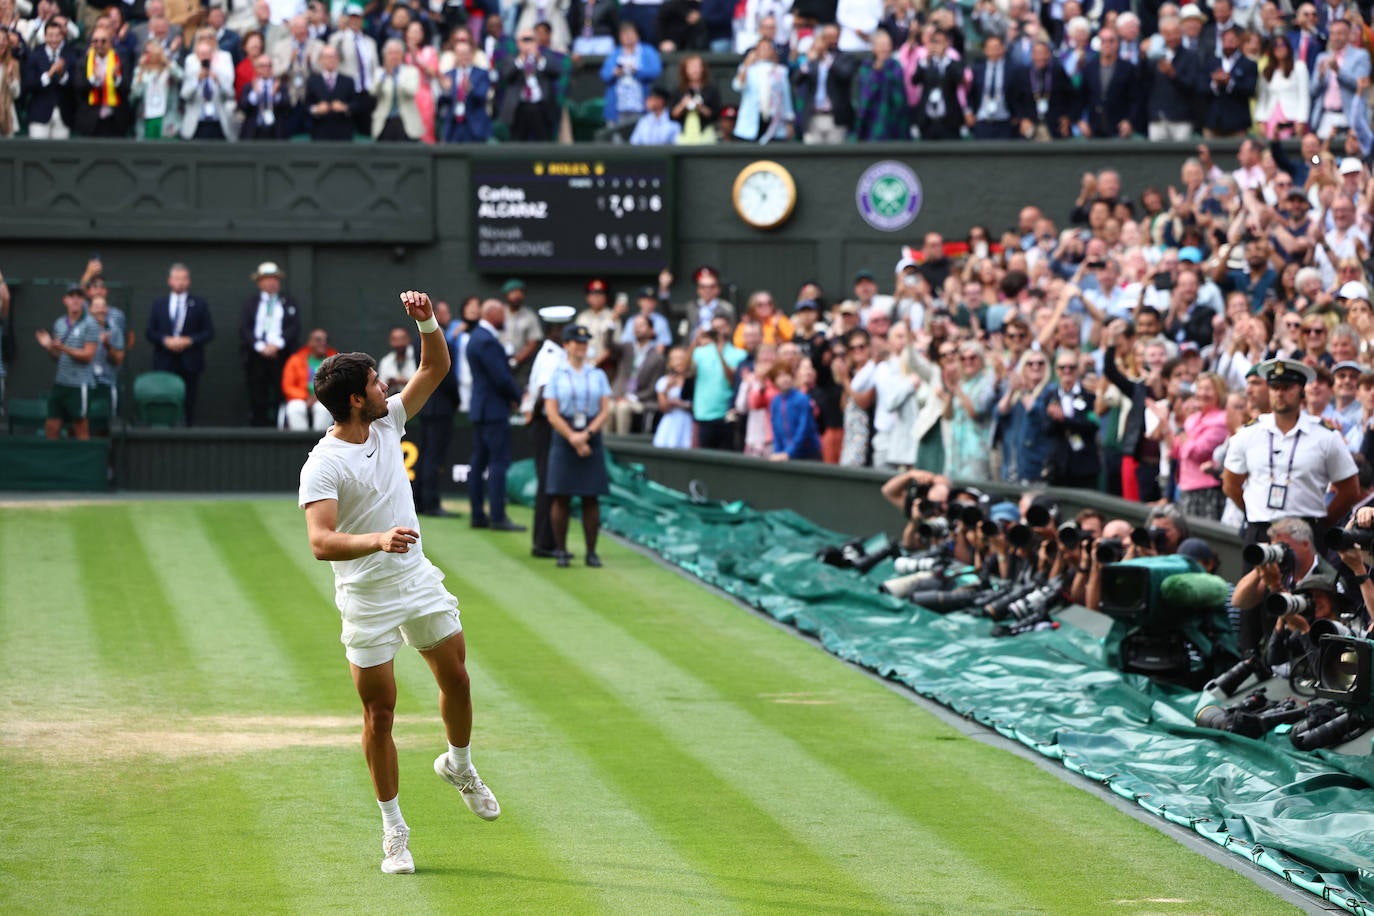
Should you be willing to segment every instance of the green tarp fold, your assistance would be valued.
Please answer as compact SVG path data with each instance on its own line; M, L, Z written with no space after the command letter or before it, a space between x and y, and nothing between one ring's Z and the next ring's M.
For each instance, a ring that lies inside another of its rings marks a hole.
M1193 726L1199 695L1109 667L1101 640L1072 625L999 640L990 636L990 622L960 613L940 615L877 592L877 584L894 574L890 560L864 575L819 564L814 552L849 538L816 526L792 511L760 512L740 503L701 503L644 478L636 467L611 463L612 494L603 501L603 525L692 574L817 639L829 652L890 678L1049 757L1161 817L1183 826L1352 913L1374 914L1374 759L1325 752L1303 753L1293 748L1283 729L1256 740ZM522 461L509 474L509 495L529 505L534 498L533 464Z

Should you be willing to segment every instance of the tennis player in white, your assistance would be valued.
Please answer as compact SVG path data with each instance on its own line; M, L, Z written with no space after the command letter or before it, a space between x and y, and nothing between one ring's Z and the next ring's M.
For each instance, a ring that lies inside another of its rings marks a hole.
M400 393L388 399L371 357L361 353L338 354L323 361L314 375L314 394L336 421L312 450L301 472L299 504L305 511L311 548L316 558L332 562L346 654L363 708L363 747L383 819L383 873L414 873L415 866L408 845L409 830L400 812L398 758L391 732L397 693L392 662L403 641L417 649L429 665L440 690L440 709L450 747L434 761L435 773L458 789L468 807L482 819L493 820L501 814L498 802L479 777L470 760L472 710L464 640L456 600L443 586L443 574L424 556L416 511L400 444L406 420L418 412L451 368L449 350L426 293L406 290L399 299L422 333L419 369Z

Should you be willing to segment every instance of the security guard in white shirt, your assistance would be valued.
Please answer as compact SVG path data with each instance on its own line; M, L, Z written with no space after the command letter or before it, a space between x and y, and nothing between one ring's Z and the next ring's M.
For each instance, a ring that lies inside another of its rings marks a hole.
M1260 416L1237 431L1228 446L1222 486L1227 496L1244 511L1247 523L1244 535L1245 544L1265 541L1270 523L1282 517L1300 517L1310 522L1319 545L1327 527L1339 521L1358 498L1357 468L1338 427L1303 411L1304 385L1315 377L1312 369L1300 362L1276 358L1261 363L1256 370L1268 384L1272 412ZM1334 492L1329 505L1326 498L1328 487Z
M552 558L557 554L551 519L551 500L545 492L545 484L552 433L552 428L543 410L544 394L542 390L552 378L556 370L566 363L566 352L561 342L562 328L576 316L576 310L570 306L552 306L539 309L538 314L545 327L546 335L532 363L529 381L520 409L530 430L538 484L532 529L532 556L539 558Z

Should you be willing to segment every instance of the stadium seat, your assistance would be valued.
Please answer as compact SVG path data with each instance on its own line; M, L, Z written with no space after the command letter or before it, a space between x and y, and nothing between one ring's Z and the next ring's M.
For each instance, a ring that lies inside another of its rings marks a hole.
M47 401L41 397L34 399L12 399L7 406L8 427L10 434L43 434L47 413Z
M604 98L597 97L580 102L571 102L569 106L573 137L576 142L590 142L594 140L598 131L605 127L604 112Z
M175 374L166 372L148 372L139 376L133 383L137 422L151 426L169 427L177 425L183 416L185 397L185 382Z

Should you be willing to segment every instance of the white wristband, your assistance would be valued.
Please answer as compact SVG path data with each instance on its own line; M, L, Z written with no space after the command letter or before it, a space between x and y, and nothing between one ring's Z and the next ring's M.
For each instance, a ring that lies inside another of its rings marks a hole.
M439 326L436 318L432 316L424 321L416 321L418 329L423 335L437 330Z

